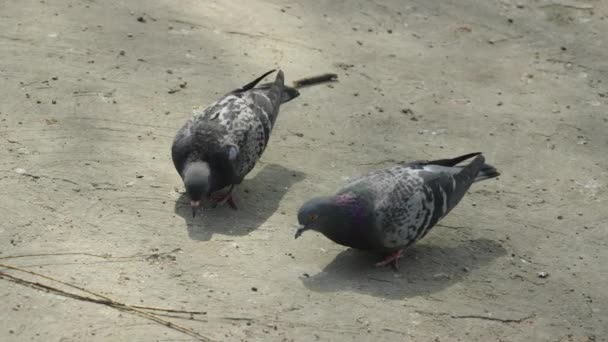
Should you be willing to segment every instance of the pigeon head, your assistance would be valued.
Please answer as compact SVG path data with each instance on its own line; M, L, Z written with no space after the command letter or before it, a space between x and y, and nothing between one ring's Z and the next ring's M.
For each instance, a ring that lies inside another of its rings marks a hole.
M314 198L305 203L299 210L298 215L299 226L295 236L297 239L305 230L312 230L317 231L331 238L332 236L340 233L340 231L352 225L353 221L357 218L357 208L350 203L341 200L341 195L334 197L320 197Z
M304 231L313 230L321 233L331 240L339 244L356 248L366 249L372 244L376 242L375 237L369 235L369 230L373 225L374 216L372 211L365 200L352 193L346 193L331 197L322 197L314 198L305 203L300 209L298 213L299 226L295 236L296 240Z
M193 213L194 218L197 210L200 206L201 200L208 195L210 186L209 185L209 178L210 172L208 164L203 162L195 162L187 165L184 171L184 183L187 193L190 198L190 201Z
M324 228L326 226L331 223L330 220L335 214L334 209L335 209L330 197L320 197L309 200L301 207L298 213L298 221L299 225L295 236L296 240L305 230L313 230L321 232Z

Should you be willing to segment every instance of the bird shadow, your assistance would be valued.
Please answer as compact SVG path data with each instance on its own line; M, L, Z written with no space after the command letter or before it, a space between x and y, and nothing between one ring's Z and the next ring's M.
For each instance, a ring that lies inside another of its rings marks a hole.
M477 269L508 253L502 246L494 241L486 239L467 240L459 245L451 247L441 247L434 245L417 245L405 251L404 256L400 261L400 267L398 271L392 271L385 267L375 268L372 263L379 261L379 255L350 249L342 252L320 272L311 276L304 275L300 278L304 286L311 290L318 292L330 292L345 291L356 292L389 299L401 299L409 297L424 296L441 290L461 281Z
M233 193L238 209L233 211L227 204L212 209L209 202L204 203L205 208L198 211L196 217L192 218L192 210L190 206L190 201L186 193L182 193L175 204L175 213L183 218L187 225L189 237L194 240L209 241L215 233L236 236L243 236L258 228L278 209L279 203L290 187L305 178L303 173L291 170L276 164L266 164L253 178L244 180L241 185L235 187Z

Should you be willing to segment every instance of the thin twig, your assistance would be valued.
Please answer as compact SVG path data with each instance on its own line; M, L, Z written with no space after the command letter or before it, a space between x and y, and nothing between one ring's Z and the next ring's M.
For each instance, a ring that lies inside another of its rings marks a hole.
M254 318L240 317L222 317L222 319L234 321L252 321L256 320Z
M309 77L293 81L293 86L296 88L300 88L305 86L309 86L321 83L329 82L333 82L337 81L338 75L333 73L328 73L320 75Z
M65 296L84 301L113 306L115 304L110 301L103 299L97 299L72 293L47 285L36 282L28 281L11 275L6 273L0 272L0 277L5 277L25 285L54 292L57 294ZM124 304L127 306L143 310L158 311L170 313L178 313L194 315L205 315L207 312L199 311L195 311L168 309L136 305L132 305ZM180 316L170 316L168 317L187 318Z
M0 259L11 259L18 258L31 257L52 256L76 255L81 255L94 257L101 258L105 259L112 258L109 254L103 255L102 255L87 253L71 252L68 252L64 253L51 253L31 254L27 254L15 255L0 257Z
M107 301L88 297L72 293L47 285L22 279L11 275L6 273L0 272L0 277L8 279L16 283L38 289L53 292L59 295L84 301L87 301L100 304L106 304L110 305L113 304Z
M519 319L505 319L479 315L462 315L458 316L454 315L451 315L451 318L456 319L467 319L465 318L474 319L480 319L485 320L496 321L504 323L520 323L531 318L535 316L536 315L533 314L526 316Z
M153 314L146 312L141 309L119 302L108 297L83 288L42 274L17 267L0 263L0 267L17 271L33 275L56 282L61 284L84 292L103 299L101 300L75 294L47 285L22 279L0 271L0 277L13 281L20 284L27 284L36 288L43 288L68 297L81 300L106 305L121 310L130 311L153 321L188 335L199 339L202 341L213 341L209 338L191 329L184 327L163 319Z
M188 316L179 315L175 314L162 313L158 313L154 315L156 315L166 317L179 319L183 320L194 321L199 322L208 323L208 320L206 319L202 319L196 318L192 315Z
M0 260L11 259L29 257L54 256L80 255L107 259L129 259L139 257L158 256L165 255L177 252L181 250L181 248L177 248L173 250L168 252L155 253L143 254L135 254L131 256L113 256L110 254L96 254L84 252L73 252L51 253L27 254L15 255L0 257Z
M129 305L132 307L140 309L155 311L160 311L172 313L194 314L203 315L207 314L206 312L202 311L190 311L184 310L168 309L153 307L134 305Z

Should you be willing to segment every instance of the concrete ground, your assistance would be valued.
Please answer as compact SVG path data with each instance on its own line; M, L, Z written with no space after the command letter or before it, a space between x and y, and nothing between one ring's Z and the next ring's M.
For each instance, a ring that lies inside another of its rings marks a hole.
M608 1L594 0L306 1L7 0L0 2L0 188L0 263L20 267L77 285L128 304L200 311L206 314L160 316L218 341L606 341L608 330L607 201ZM312 196L331 193L348 178L404 160L449 157L479 150L504 174L498 179L474 185L469 196L421 242L408 251L399 272L371 267L379 256L353 252L311 232L294 241L295 214L301 203ZM176 131L197 107L275 67L281 67L289 81L326 72L338 73L340 82L301 89L301 97L283 106L268 148L257 166L237 192L240 211L220 207L192 220L182 184L170 161L170 144ZM191 341L195 338L128 312L27 287L0 278L0 341ZM78 292L41 278L3 268L4 273ZM51 254L13 258L25 254Z

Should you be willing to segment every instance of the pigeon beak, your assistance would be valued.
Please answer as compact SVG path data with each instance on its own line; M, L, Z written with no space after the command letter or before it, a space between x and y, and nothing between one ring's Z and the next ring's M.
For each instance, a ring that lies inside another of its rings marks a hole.
M200 206L200 201L192 201L190 202L192 209L192 217L194 218L198 209Z
M295 235L295 239L296 239L301 236L303 232L310 229L310 228L307 227L301 224L300 224L296 226L298 228Z

